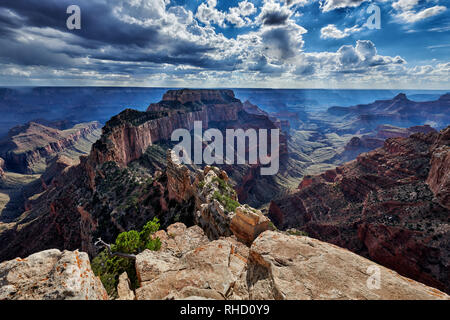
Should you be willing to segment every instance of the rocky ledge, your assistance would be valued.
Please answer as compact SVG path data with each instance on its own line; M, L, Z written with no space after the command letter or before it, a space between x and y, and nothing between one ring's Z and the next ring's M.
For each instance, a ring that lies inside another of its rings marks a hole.
M13 260L0 263L0 300L107 300L108 296L99 278L96 277L92 271L88 256L85 252L72 251L66 251L62 252L56 249L52 249L33 254L24 259L18 258Z
M450 267L450 258L448 254L450 249L449 198L450 183L449 172L450 127L438 133L418 133L406 138L395 138L386 140L383 147L360 155L356 160L314 177L308 177L303 180L297 192L272 202L269 215L272 221L281 229L296 228L307 233L314 238L341 246L377 262L406 276L450 293L449 271Z
M265 231L248 247L230 236L210 241L201 228L195 226L188 228L183 223L176 223L152 236L161 238L162 246L159 251L146 250L137 256L135 264L140 286L134 292L125 273L121 275L117 290L119 300L200 299L232 300L263 299L289 300L358 299L376 300L381 299L446 299L450 297L438 290L401 276L394 272L347 250L309 237L290 235L273 231ZM99 280L92 273L87 255L83 253L53 250L48 250L31 255L25 259L19 258L0 264L0 299L107 299L106 293ZM372 282L374 271L380 273L376 283Z

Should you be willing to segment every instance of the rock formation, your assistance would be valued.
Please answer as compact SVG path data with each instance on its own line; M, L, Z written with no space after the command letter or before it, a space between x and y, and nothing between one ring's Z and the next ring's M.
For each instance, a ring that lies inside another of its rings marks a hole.
M173 238L164 238L162 250L155 252L146 250L137 257L136 266L140 281L140 285L136 292L136 300L159 299L217 299L221 300L264 299L290 300L295 299L413 299L449 299L447 295L435 289L403 277L392 271L376 264L347 250L307 237L285 235L279 232L267 231L258 236L250 248L237 241L231 236L208 242L201 229L178 226ZM183 237L183 233L188 233L198 239L195 244L182 242L173 250L177 238ZM380 272L379 287L369 287L373 267Z
M117 288L118 299L116 300L133 300L135 299L135 295L131 288L131 286L130 281L126 272L125 272L119 276L119 282Z
M450 94L447 93L435 101L421 102L416 102L408 99L405 94L400 94L390 100L379 100L370 104L358 105L350 107L333 107L328 109L328 115L333 116L340 117L344 116L348 120L353 119L353 123L351 126L353 132L360 130L367 132L371 131L381 124L388 124L396 126L405 127L420 125L427 123L433 123L435 128L445 128L450 122L448 112L450 105ZM338 125L343 121L335 121L336 125L335 129L342 130Z
M0 158L0 177L1 179L4 175L4 172L5 162L3 158Z
M84 140L96 140L99 136L99 122L94 122L79 124L70 129L60 130L53 127L49 127L37 122L31 122L23 126L16 127L10 130L9 135L4 141L0 142L0 155L5 159L5 165L8 170L20 173L42 173L45 169L46 161L52 157L62 152L70 150L75 151L77 144Z
M450 210L450 127L448 127L437 140L432 147L432 155L430 172L426 181L438 200L440 204Z
M382 147L386 139L391 138L403 137L405 138L415 133L424 133L426 134L437 131L428 125L409 127L411 128L404 128L388 125L379 125L372 133L366 134L360 137L353 137L345 147L344 152L338 156L341 160L348 161L355 159L359 154Z
M296 193L271 202L269 216L276 225L283 229L294 227L306 232L312 237L341 246L371 259L406 276L448 292L450 288L449 276L450 227L448 219L449 209L445 206L448 202L448 136L449 128L439 133L415 134L407 138L396 138L386 140L383 147L360 155L356 160L314 177L309 177L300 184L300 188Z
M3 245L0 249L0 261L18 256L23 256L42 250L53 248L73 250L79 248L94 256L97 252L92 240L101 237L106 241L113 241L121 231L132 229L138 229L155 216L159 217L164 228L177 220L190 225L197 223L204 227L210 237L215 238L230 234L231 211L223 215L223 222L219 211L227 209L209 192L209 200L196 201L200 193L194 183L196 177L183 166L179 166L169 160L162 167L159 175L146 167L136 170L128 166L141 160L153 164L155 156L161 156L158 150L162 149L155 142L161 143L170 138L172 130L178 127L192 129L194 120L204 120L205 125L212 124L221 128L234 127L277 128L267 117L250 115L242 110L242 104L228 92L210 93L206 90L200 90L200 94L185 96L188 89L170 93L157 105L150 105L149 110L161 110L144 112L127 110L110 120L103 129L102 137L93 146L90 154L80 158L80 164L67 167L62 158L52 162L43 177L46 190L36 199L27 202L24 214L14 223L0 231L0 241ZM229 192L225 201L238 199L231 187L227 187ZM56 172L62 172L56 179L50 179ZM202 100L192 102L192 96ZM28 237L33 237L34 242L26 241ZM157 155L148 150L156 150ZM218 175L226 177L224 172Z
M248 247L232 237L224 237L210 242L198 225L188 228L183 224L177 223L153 235L161 238L162 246L159 251L146 250L136 257L136 270L139 280L139 286L135 293L131 288L127 273L121 274L117 288L119 300L196 299L237 300L265 300L270 299L283 300L362 299L367 300L390 299L415 300L450 299L445 293L401 276L394 272L342 248L307 237L288 235L279 232L265 231ZM87 254L53 249L33 254L25 259L17 258L0 264L0 299L99 300L108 299L106 292L98 278L93 275ZM373 280L374 271L377 275Z
M232 219L230 225L230 229L236 237L238 239L249 246L259 234L269 229L270 220L262 214L262 212L248 206L241 206L236 209L235 214Z
M166 93L160 103L149 105L147 113L128 109L108 121L99 140L94 144L89 155L81 157L78 165L61 156L51 160L41 180L43 192L27 202L25 211L13 222L0 228L0 261L53 248L72 250L79 249L94 257L98 252L93 240L99 237L111 244L120 232L133 229L138 230L156 215L165 230L156 234L163 242L161 252L144 251L136 259L136 269L142 286L133 293L125 275L121 276L118 290L120 299L179 298L248 299L345 298L349 299L420 298L448 298L440 292L405 279L381 267L387 285L377 292L367 289L368 265L373 263L348 251L316 240L267 231L272 228L269 219L260 211L240 204L237 192L231 187L230 182L238 182L238 194L248 198L260 191L268 193L286 180L263 180L257 175L259 165L247 166L198 167L181 165L170 151L170 135L175 128L192 129L194 121L201 120L205 128L257 128L272 129L280 126L266 115L255 112L248 113L230 90L174 90ZM361 155L357 160L317 176L305 177L296 193L272 202L270 208L270 217L281 229L294 227L316 238L339 245L426 284L448 291L449 242L448 207L448 176L442 167L448 166L448 138L446 134L420 133L404 139L387 139L383 148ZM281 137L281 155L287 155L286 135ZM294 171L292 163L287 161L286 170ZM316 268L310 271L309 262Z
M75 252L66 251L62 252L55 249L35 253L26 258L17 258L13 260L0 263L0 300L107 300L108 296L100 280L93 274L87 254L83 252L73 251Z

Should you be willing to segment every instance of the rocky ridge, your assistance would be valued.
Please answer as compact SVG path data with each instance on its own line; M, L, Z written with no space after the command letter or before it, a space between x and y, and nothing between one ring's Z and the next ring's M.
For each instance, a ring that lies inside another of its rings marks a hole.
M395 138L386 140L383 147L360 155L357 159L317 176L307 177L302 181L296 193L271 202L269 216L278 227L285 229L294 227L307 233L315 238L341 246L373 260L406 276L449 292L449 269L450 233L448 201L448 139L450 127L438 133L418 133L406 138Z
M434 101L418 102L410 100L402 93L389 100L378 100L373 103L348 107L332 107L328 109L327 116L338 117L338 119L332 120L336 125L332 125L336 132L343 131L355 132L358 130L365 132L370 132L379 125L391 125L403 127L409 127L429 123L433 123L433 127L441 129L446 127L450 121L448 114L450 106L450 93L442 95L439 99ZM343 127L341 123L347 123Z
M46 161L51 159L54 156L68 150L76 150L76 145L83 140L92 139L95 141L99 136L100 123L94 122L79 124L70 129L61 130L36 122L31 122L23 126L17 127L10 130L8 138L0 142L0 154L4 160L6 169L15 172L28 174L35 173L41 173L45 171Z
M411 128L402 128L389 125L380 125L372 133L363 135L360 137L353 137L345 147L344 152L338 156L341 160L349 161L355 159L359 154L370 151L383 146L386 139L393 138L402 137L406 138L415 133L423 133L438 132L428 125L409 127Z
M180 90L167 95L160 103L149 106L149 112L127 110L110 120L103 129L102 137L93 145L90 155L80 157L80 164L71 166L63 158L55 159L42 176L45 191L26 203L26 210L18 219L1 230L0 242L6 244L0 248L0 261L18 256L25 256L38 251L53 248L72 250L79 248L93 256L97 253L92 240L101 237L106 241L113 241L120 232L131 229L139 229L149 220L158 215L164 228L177 220L190 225L197 223L209 226L208 235L212 237L222 236L231 220L228 214L224 214L224 225L207 217L221 209L216 200L202 207L195 195L202 193L192 189L196 174L185 168L180 171L173 163L166 160L165 149L161 146L170 136L171 130L180 127L191 129L194 120L205 120L203 124L220 125L224 128L242 125L240 121L244 122L244 129L253 126L257 128L277 128L267 117L250 115L242 110L242 104L228 91L214 93L207 90L200 90L195 99L204 99L199 101L184 97L190 90ZM159 170L148 169L156 163L155 156L163 162ZM230 187L230 196L236 196ZM237 198L225 198L228 202ZM27 241L31 236L35 241Z

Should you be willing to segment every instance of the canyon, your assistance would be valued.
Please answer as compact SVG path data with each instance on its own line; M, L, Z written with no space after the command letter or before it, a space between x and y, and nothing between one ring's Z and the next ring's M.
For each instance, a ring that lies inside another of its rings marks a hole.
M385 141L383 147L360 155L355 160L318 175L305 177L294 194L272 201L270 208L269 217L280 229L295 228L306 232L312 237L341 246L395 270L404 275L447 291L449 290L449 271L450 231L448 201L448 160L450 127L438 133L416 133L407 138L390 138Z
M22 126L16 126L9 131L8 137L0 141L0 155L4 161L4 167L9 171L25 174L29 174L44 173L46 166L46 162L56 155L64 152L68 153L72 151L74 160L89 150L80 151L83 149L83 143L90 145L100 137L100 124L96 122L78 124L70 128L64 128L64 123L30 122Z
M378 100L369 104L364 104L348 107L331 107L326 111L330 119L329 125L333 127L337 132L344 131L351 131L355 132L359 130L363 132L371 131L379 125L390 125L399 126L404 128L418 125L431 124L436 128L442 129L448 125L449 121L448 109L450 102L450 93L445 94L435 101L431 101L419 102L410 100L403 92L392 99L388 100Z
M136 259L136 269L140 283L136 291L131 291L123 274L118 290L123 299L174 299L194 297L221 299L449 299L442 291L449 293L448 273L449 269L449 152L450 128L437 131L430 126L414 124L416 115L404 116L405 120L386 125L373 121L362 130L349 130L362 120L360 115L376 107L331 109L323 123L335 117L350 119L318 127L306 118L289 120L288 111L277 113L263 111L248 101L243 103L235 97L232 90L182 90L167 90L160 102L150 104L146 111L126 109L106 122L101 134L88 153L77 159L64 152L80 134L66 135L66 131L36 123L11 131L10 141L20 141L21 132L25 132L26 142L15 146L28 146L35 132L57 141L39 147L50 152L37 152L45 161L45 170L37 170L36 161L14 161L5 154L4 175L11 175L10 169L29 173L40 172L39 178L22 190L29 190L20 213L0 216L0 262L0 278L8 279L9 265L16 258L39 254L57 257L43 274L57 265L61 254L71 255L79 250L93 259L100 250L93 243L98 237L111 244L120 232L139 229L154 217L159 217L162 229L155 234L162 240L162 249L157 252L144 251ZM206 166L183 165L171 150L174 144L170 140L172 131L179 128L193 129L194 121L202 121L204 128L231 129L281 129L280 171L277 175L264 177L259 174L260 164ZM369 265L379 266L388 285L378 293L366 287ZM388 102L375 102L383 116L392 105L395 113L409 111L398 107L412 104L401 95ZM432 104L436 120L448 105L445 96ZM22 293L15 294L7 288L22 286L12 280L0 293L6 298L23 297ZM88 299L104 297L100 287L96 293L88 293ZM93 125L81 129L94 132L99 128ZM195 280L199 273L204 274L204 282ZM400 123L410 123L410 127L396 127ZM343 283L355 283L349 289Z

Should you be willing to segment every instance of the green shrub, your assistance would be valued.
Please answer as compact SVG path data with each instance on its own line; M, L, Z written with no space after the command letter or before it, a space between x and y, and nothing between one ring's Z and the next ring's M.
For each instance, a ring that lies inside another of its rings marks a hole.
M287 231L289 233L287 234L298 236L304 236L308 237L308 234L304 231L299 230L295 229L291 229Z
M105 288L110 296L116 297L116 290L119 277L123 272L127 272L129 279L134 290L138 285L138 281L136 273L134 260L111 255L108 250L105 249L92 260L92 268L95 275L99 276ZM147 223L140 232L133 230L121 233L116 239L115 243L111 245L111 251L115 252L135 255L147 249L154 251L160 250L161 242L159 238L152 239L151 235L158 231L160 226L159 221L156 217Z
M269 229L273 231L277 231L278 229L273 223L272 221L269 221Z
M230 188L226 181L218 177L214 177L212 180L213 182L217 182L219 186L219 187L222 191L226 191Z
M228 212L232 212L236 210L236 208L240 206L239 202L238 202L227 196L228 195L221 194L217 191L215 191L213 195L213 198L220 202L225 208Z

